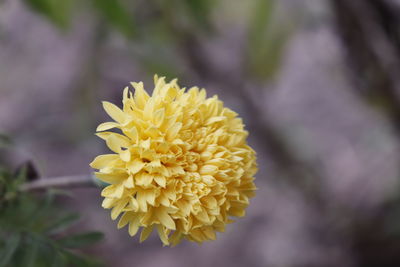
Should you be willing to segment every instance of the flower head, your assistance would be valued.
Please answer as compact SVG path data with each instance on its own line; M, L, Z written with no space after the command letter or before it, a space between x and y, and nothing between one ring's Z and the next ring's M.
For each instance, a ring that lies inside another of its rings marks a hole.
M246 142L247 133L241 120L234 111L224 106L217 96L206 98L206 90L195 87L186 90L179 87L176 80L166 83L164 78L155 77L155 88L151 96L143 89L143 83L131 83L135 90L133 96L128 87L123 90L123 110L108 102L103 102L104 109L114 121L100 124L97 129L97 135L104 140L113 153L96 157L90 166L99 170L95 175L101 180L110 184L101 192L104 199L102 206L107 209L112 208L111 215L113 220L122 215L119 220L118 229L129 224L129 235L134 236L142 226L140 241L146 240L155 227L160 238L164 245L177 245L183 238L200 243L207 240L215 240L217 231L223 232L227 223L232 222L230 216L240 217L245 214L245 210L256 188L253 181L257 170L254 150L249 147Z

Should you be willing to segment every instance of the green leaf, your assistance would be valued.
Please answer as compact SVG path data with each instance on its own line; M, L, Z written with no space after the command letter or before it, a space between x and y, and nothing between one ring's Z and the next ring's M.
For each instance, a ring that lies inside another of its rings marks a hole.
M132 38L134 34L135 30L134 23L132 16L123 5L121 5L120 1L116 0L92 0L94 8L98 10L98 12L102 15L105 20L128 38Z
M35 240L31 237L29 235L25 235L22 242L24 242L24 243L20 245L17 252L16 253L13 258L12 266L15 267L33 267L37 266L37 260L39 244L39 241Z
M22 266L29 267L34 267L37 255L38 249L38 244L36 243L32 243L32 244L29 248L25 248L25 252L26 254L24 256L24 265Z
M54 262L56 262L57 253L58 253L60 249L58 247L53 244L52 240L43 235L39 233L30 233L31 239L32 237L33 242L36 242L37 247L38 245L37 251L37 255L35 261L34 266L42 266L44 267L53 266Z
M59 251L55 251L54 255L53 256L53 261L51 266L54 267L60 267L67 266L68 262L68 259L64 252Z
M71 18L73 5L75 0L61 0L63 1L55 0L25 0L26 4L33 10L39 13L48 19L61 29L65 29L69 26Z
M25 215L25 228L33 232L41 232L45 231L50 220L54 218L56 212L57 212L54 206L54 195L51 191L47 191L44 199L36 200L30 198L32 202L36 202L36 206L30 213ZM25 201L29 201L28 197Z
M87 232L89 233L80 234L76 235L68 236L59 240L58 241L57 243L61 246L67 248L80 248L88 246L93 244L103 239L103 233L99 232Z
M50 234L54 234L59 233L67 229L79 220L80 216L79 214L75 213L71 214L69 214L65 216L64 216L58 220L57 220L53 223L47 228L46 232Z
M5 247L1 254L0 261L0 267L7 266L8 264L11 260L14 254L17 249L21 239L21 235L18 233L13 233L6 242Z

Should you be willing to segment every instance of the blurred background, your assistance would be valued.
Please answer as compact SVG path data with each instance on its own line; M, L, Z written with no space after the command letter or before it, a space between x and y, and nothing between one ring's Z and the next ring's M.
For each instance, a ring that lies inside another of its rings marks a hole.
M93 134L98 123L109 120L99 101L108 100L121 106L122 89L131 81L144 81L148 91L153 91L152 77L156 73L169 79L178 76L181 86L206 87L209 95L218 94L227 106L240 113L250 133L249 142L258 153L257 195L251 202L246 216L228 227L226 233L218 235L217 240L199 245L185 242L174 248L163 248L156 234L142 244L129 236L126 229L117 230L107 210L101 209L100 188L71 188L71 195L61 197L61 207L82 213L79 229L99 230L105 233L105 240L85 251L105 262L105 266L131 267L136 266L200 267L204 266L329 267L396 267L400 266L400 87L400 1L394 0L140 0L134 1L112 0L0 0L0 131L3 139L11 139L13 144L0 149L1 165L14 167L31 160L42 178L90 173L89 162L97 155L108 151L103 142Z

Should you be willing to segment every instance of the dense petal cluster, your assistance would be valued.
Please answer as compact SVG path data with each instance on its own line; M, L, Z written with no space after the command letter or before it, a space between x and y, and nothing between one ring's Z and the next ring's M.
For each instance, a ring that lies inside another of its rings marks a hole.
M130 236L135 235L142 226L140 241L146 240L155 227L164 245L176 245L184 238L197 242L216 239L216 231L224 231L226 224L232 222L229 216L242 217L255 191L254 176L257 170L254 150L249 147L246 142L247 133L242 122L235 112L228 108L215 96L207 99L205 90L194 87L187 90L179 87L176 80L167 83L164 78L155 77L155 88L151 96L143 89L143 83L131 83L135 90L134 95L126 87L123 93L123 110L108 102L103 102L104 109L114 121L100 124L97 129L99 137L105 140L107 146L115 153L97 156L90 165L99 171L94 174L101 180L109 184L102 192L104 208L112 208L111 216L114 220L122 214L119 220L118 229L128 225Z

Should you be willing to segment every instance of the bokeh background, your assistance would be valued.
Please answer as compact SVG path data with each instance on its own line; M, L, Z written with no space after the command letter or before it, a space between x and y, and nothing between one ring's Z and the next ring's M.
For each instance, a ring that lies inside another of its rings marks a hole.
M305 267L396 267L400 266L400 149L400 2L395 0L140 0L134 1L112 0L0 0L0 132L11 137L14 148L0 151L3 162L15 166L27 160L33 161L43 178L90 173L89 162L97 155L107 151L103 142L93 135L97 124L108 119L100 104L103 99L120 105L122 90L131 81L144 81L148 91L153 90L152 78L155 73L170 78L179 77L180 85L206 87L209 95L218 94L225 104L241 114L250 133L250 144L257 151L259 168L256 183L259 189L245 216L227 228L227 232L219 235L217 240L199 245L185 242L174 248L163 248L155 234L143 244L128 235L126 229L117 230L107 211L100 207L99 188L71 188L72 196L62 198L63 208L82 212L83 218L78 228L101 230L105 233L105 239L87 252L103 260L106 266L131 267L169 266L174 267L228 266Z

